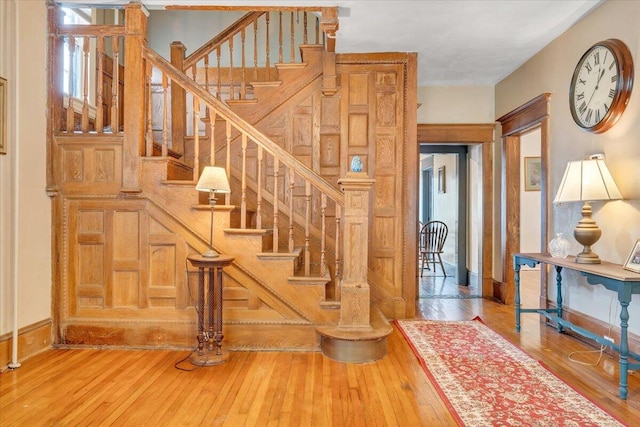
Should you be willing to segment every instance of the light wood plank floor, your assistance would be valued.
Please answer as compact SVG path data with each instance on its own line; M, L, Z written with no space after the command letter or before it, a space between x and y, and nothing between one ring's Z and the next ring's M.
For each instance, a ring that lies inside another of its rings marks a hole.
M47 351L24 362L19 370L3 372L0 377L0 426L95 426L99 425L160 426L220 425L229 426L451 426L455 423L401 335L395 329L389 340L389 355L374 363L356 365L334 362L317 353L234 352L228 364L185 372L175 368L174 364L186 356L188 352L60 349ZM596 366L581 365L568 360L571 351L592 350L581 342L540 324L536 315L524 315L522 333L514 333L514 308L477 298L426 298L416 301L423 318L450 320L469 320L478 315L493 329L535 358L540 360L562 379L612 413L632 424L640 425L640 374L634 371L629 378L629 397L625 402L618 398L617 358L608 355ZM536 301L536 293L530 290L523 296L525 301ZM597 354L584 354L583 359L596 360Z

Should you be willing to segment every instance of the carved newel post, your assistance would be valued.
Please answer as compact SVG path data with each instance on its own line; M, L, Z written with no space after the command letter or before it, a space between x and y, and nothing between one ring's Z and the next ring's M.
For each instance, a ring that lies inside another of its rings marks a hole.
M370 288L367 281L369 229L369 193L375 180L369 178L367 174L352 166L352 171L338 181L341 186L345 196L343 277L341 283L341 307L338 328L343 329L360 328L371 328L370 319Z

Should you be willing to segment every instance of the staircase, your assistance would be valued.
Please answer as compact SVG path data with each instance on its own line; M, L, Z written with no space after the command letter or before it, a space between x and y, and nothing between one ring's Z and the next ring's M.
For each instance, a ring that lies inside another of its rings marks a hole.
M145 79L134 79L135 69L127 63L124 89L130 87L126 101L132 103L125 116L122 137L122 200L146 201L135 208L151 225L141 226L150 235L175 236L175 241L189 252L202 252L208 245L210 209L194 185L204 165L225 166L233 192L215 205L213 245L218 252L235 257L232 265L225 269L224 312L226 348L252 350L263 349L320 350L333 359L355 362L374 360L386 355L386 336L392 331L387 321L375 308L370 314L366 258L361 256L362 246L366 248L367 218L359 207L356 213L345 194L355 194L359 201L367 197L373 182L364 174L352 173L337 183L327 182L306 160L308 152L290 153L291 138L266 135L283 116L309 98L336 91L325 74L336 68L322 43L307 44L305 12L305 43L299 45L301 62L294 61L293 47L289 63L281 60L273 65L254 62L253 79L248 81L244 57L240 71L233 66L233 54L224 73L220 67L220 51L224 45L241 36L243 56L246 31L257 26L269 13L251 12L186 58L180 56L185 47L173 43L171 64L138 40L144 64L140 69ZM86 319L76 315L84 312L72 303L69 317L61 321L63 342L72 344L88 340ZM176 279L175 292L166 286L156 292L189 300L195 271L188 270L185 285ZM157 313L148 310L139 315L160 329L169 346L182 345L166 336L185 330L162 326ZM104 343L115 345L150 345L144 338L109 342L109 325L106 321ZM174 320L194 331L195 314L180 313ZM139 144L139 157L127 144L128 136L144 134L144 144ZM211 52L217 57L218 67L208 67ZM127 6L127 13L141 16L136 6ZM365 243L356 247L355 235ZM132 323L124 336L137 328ZM172 274L166 273L161 280L169 280ZM76 284L75 289L90 289ZM145 82L137 86L129 81Z

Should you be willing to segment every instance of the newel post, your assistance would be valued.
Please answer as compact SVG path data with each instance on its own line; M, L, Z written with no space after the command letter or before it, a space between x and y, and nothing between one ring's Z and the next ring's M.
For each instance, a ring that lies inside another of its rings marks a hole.
M370 320L370 287L367 280L368 262L369 218L369 193L375 180L368 177L367 172L348 172L345 177L338 181L344 193L345 203L343 222L344 240L343 274L341 284L341 304L338 328L371 328Z
M122 172L122 193L140 193L139 159L144 153L145 143L144 139L145 129L145 62L142 54L147 32L147 20L140 3L130 3L125 6L125 29L126 33L125 46L125 67L124 88L126 107L126 113L124 117L124 128Z
M325 37L325 49L323 53L323 64L322 93L326 96L333 96L338 90L339 85L337 75L335 59L335 43L336 33L339 27L337 12L337 7L322 8L322 17L320 23L320 27Z
M172 149L180 153L184 154L184 137L186 130L186 90L175 82L171 81L171 135ZM170 44L170 56L171 64L180 70L183 70L186 48L182 42L175 41Z

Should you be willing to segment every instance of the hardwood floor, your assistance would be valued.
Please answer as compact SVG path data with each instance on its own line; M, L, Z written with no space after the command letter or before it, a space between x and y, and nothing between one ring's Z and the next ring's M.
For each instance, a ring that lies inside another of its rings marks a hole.
M18 370L3 372L0 377L0 426L100 425L149 426L203 425L248 426L454 426L455 422L422 370L410 348L396 329L389 340L389 353L383 360L366 364L344 364L329 360L319 353L249 352L233 352L229 363L220 366L200 368L187 372L176 369L174 365L188 354L187 352L74 349L54 349L26 360ZM486 324L533 357L540 360L554 373L607 410L632 425L640 421L640 375L634 371L629 377L629 398L625 401L618 399L617 358L607 354L597 366L587 366L569 361L568 356L571 351L594 350L576 339L556 332L553 328L541 325L536 315L523 316L522 333L515 334L513 308L478 298L419 298L417 302L421 317L446 320L467 320L479 315ZM535 286L524 285L524 302L536 300ZM597 353L580 355L584 360L597 360ZM187 362L181 367L192 368Z

